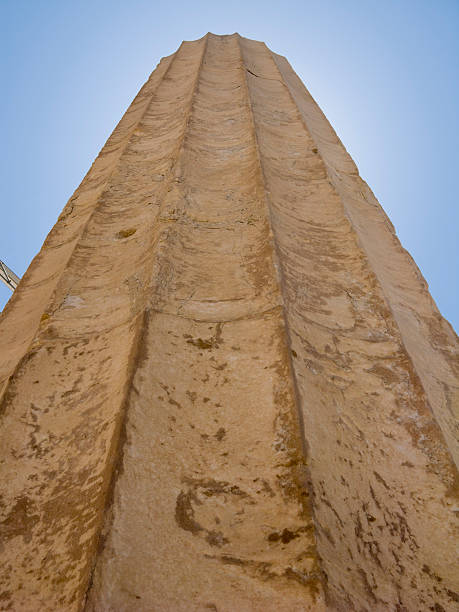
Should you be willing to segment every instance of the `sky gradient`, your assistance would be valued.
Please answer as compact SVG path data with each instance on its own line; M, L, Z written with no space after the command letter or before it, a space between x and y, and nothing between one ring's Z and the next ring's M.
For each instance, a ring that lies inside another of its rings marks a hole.
M175 52L182 40L195 40L209 31L220 35L238 32L243 36L264 41L275 52L286 56L326 115L394 225L402 243L416 261L442 314L459 330L459 259L457 181L459 174L459 79L459 4L458 0L341 1L235 1L228 3L205 1L172 2L99 0L0 0L0 26L1 72L4 93L0 98L3 141L0 185L2 220L0 258L21 277L63 208L129 104L162 56ZM0 285L0 310L12 293Z

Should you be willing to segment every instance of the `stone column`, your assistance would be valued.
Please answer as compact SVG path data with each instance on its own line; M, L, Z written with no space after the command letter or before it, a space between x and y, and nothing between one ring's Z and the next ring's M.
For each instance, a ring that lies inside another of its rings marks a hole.
M401 246L388 219L320 110L286 61L261 43L239 37L207 35L201 40L183 43L175 54L163 59L126 113L64 211L2 314L0 333L2 537L2 609L33 611L244 611L451 610L457 606L459 589L454 518L457 507L457 454L458 342L453 330L440 315L414 262Z

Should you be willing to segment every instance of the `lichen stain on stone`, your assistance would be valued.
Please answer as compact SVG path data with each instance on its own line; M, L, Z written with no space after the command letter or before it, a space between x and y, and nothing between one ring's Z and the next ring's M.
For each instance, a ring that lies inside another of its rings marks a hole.
M308 573L304 573L292 567L288 567L284 573L284 577L294 580L298 582L302 585L308 588L313 595L316 596L321 592L321 587L323 578L323 574L319 571L318 567L315 567L314 570Z
M299 537L299 530L294 532L286 528L284 528L282 532L273 532L267 536L267 540L271 542L281 542L284 544L288 544L292 540Z
M194 520L194 510L191 502L193 498L196 503L196 497L191 491L185 492L181 491L176 500L175 517L177 525L182 529L190 532L196 534L203 530L203 527Z
M194 338L186 334L187 339L186 342L200 349L205 350L209 350L214 348L218 348L223 341L222 337L222 333L223 323L217 323L215 327L215 333L208 339Z
M225 537L224 536L222 532L213 530L208 532L205 539L212 546L220 547L224 545L229 543L229 540Z
M283 582L292 580L298 583L307 589L315 601L321 590L321 585L324 578L315 559L310 572L303 572L297 568L290 566L279 572L274 570L273 563L266 561L261 561L250 559L245 559L229 554L224 554L216 556L205 554L205 558L217 560L226 565L232 565L240 568L246 573L254 578L260 579L264 582L269 581L276 581Z
M191 486L194 491L201 489L203 494L208 497L215 495L226 494L230 494L238 496L242 498L249 499L250 497L246 492L241 489L237 485L233 485L226 481L219 481L212 479L198 479L186 477L182 481L190 486Z
M391 369L385 366L378 364L376 364L366 371L375 375L381 378L386 385L391 385L399 383L403 378L402 373L396 373Z
M191 344L196 347L204 350L211 349L212 349L214 345L212 341L213 340L204 340L200 338L194 338L196 339L191 339L187 340L187 343Z
M120 230L117 234L116 238L121 239L127 238L129 237L136 233L137 229L135 228L130 228L128 229Z
M221 482L213 480L196 480L188 478L183 478L184 482L190 486L188 491L181 491L176 500L175 517L176 522L181 529L188 531L195 535L202 533L208 544L219 547L229 543L230 540L220 531L206 528L196 521L194 506L203 506L206 498L210 498L216 495L233 495L242 499L247 500L249 496L236 485L232 485L227 482ZM218 524L221 520L216 517L214 519ZM203 499L199 497L198 492L204 497Z
M24 496L18 498L5 519L0 524L0 532L4 541L17 536L23 536L25 543L31 542L33 528L40 520L40 516L35 509L34 504L28 497Z

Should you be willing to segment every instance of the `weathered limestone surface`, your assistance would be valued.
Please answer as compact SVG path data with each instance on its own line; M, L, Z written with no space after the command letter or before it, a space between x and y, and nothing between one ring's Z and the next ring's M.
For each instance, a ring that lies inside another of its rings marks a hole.
M183 43L176 53L162 60L127 112L69 203L2 314L0 334L2 533L0 610L195 611L456 610L459 599L456 517L458 509L457 470L458 338L441 317L415 264L401 246L384 213L320 110L285 60L260 43L239 37L207 35L201 40Z

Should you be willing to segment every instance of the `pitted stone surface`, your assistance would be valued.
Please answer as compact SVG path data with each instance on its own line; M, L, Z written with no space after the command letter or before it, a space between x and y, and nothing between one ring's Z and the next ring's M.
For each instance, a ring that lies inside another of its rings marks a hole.
M32 611L269 611L456 610L459 598L455 516L458 505L457 471L451 457L457 457L458 341L436 308L417 267L400 245L384 213L320 110L285 60L260 43L239 37L207 35L201 40L183 43L175 54L163 59L122 119L36 257L2 315L0 330L1 439L2 529L0 609Z

